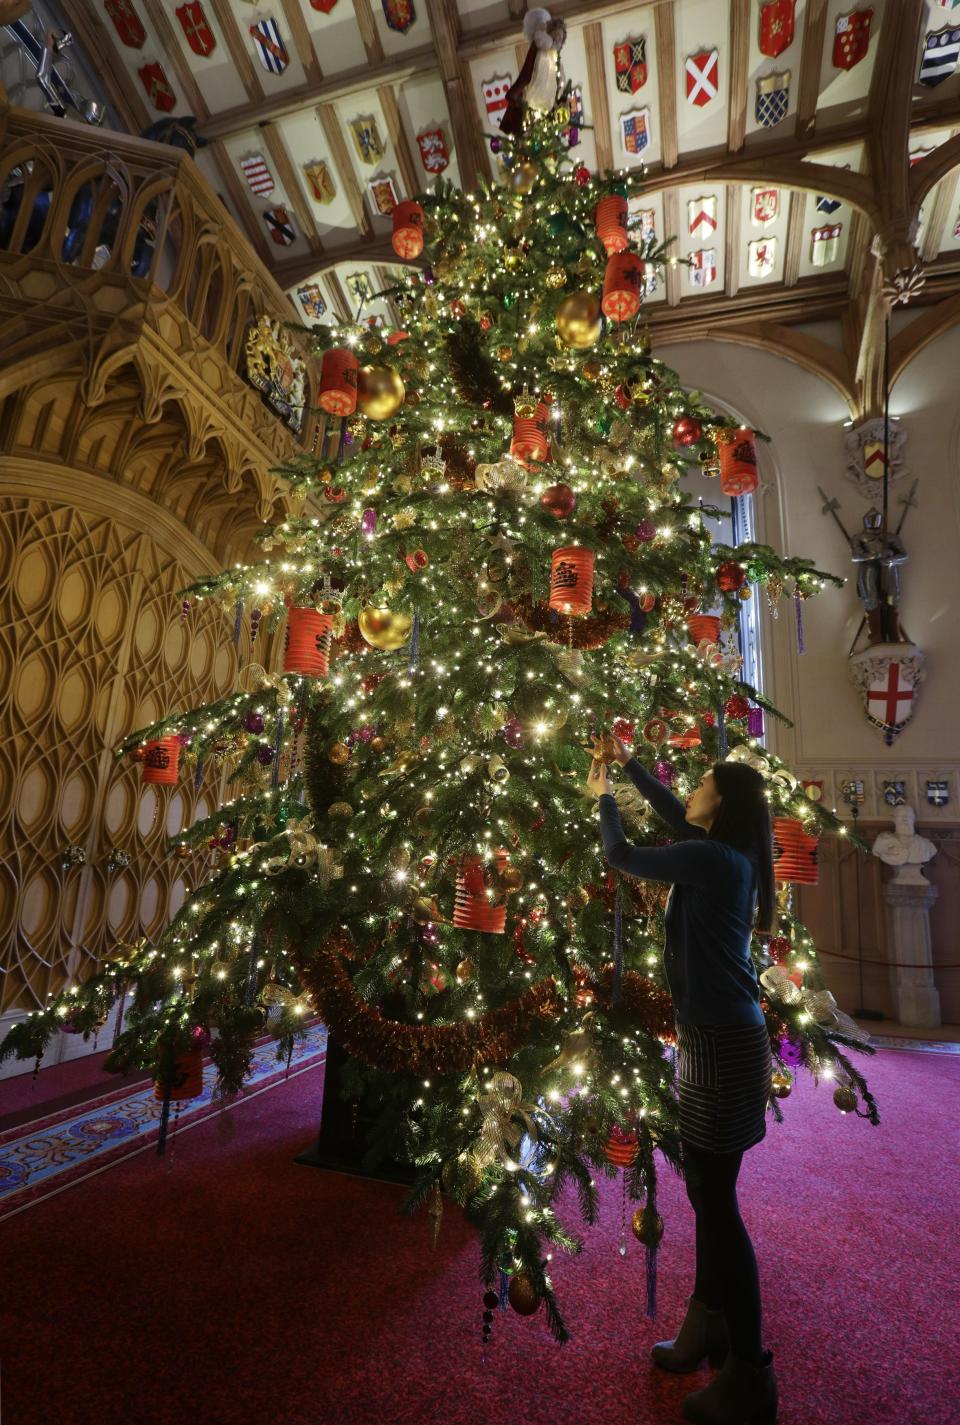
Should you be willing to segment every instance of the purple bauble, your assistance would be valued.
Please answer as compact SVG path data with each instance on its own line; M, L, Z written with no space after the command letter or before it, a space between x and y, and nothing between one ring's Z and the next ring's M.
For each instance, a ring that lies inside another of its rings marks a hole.
M568 130L568 145L571 147L575 146L579 141L580 135L579 128L574 125Z
M426 267L421 274L421 279L424 285L433 285L436 279L435 274L432 268Z
M196 1025L191 1029L190 1034L191 1044L193 1048L206 1049L209 1045L211 1041L211 1036L208 1030L204 1026Z
M352 445L353 441L353 435L351 431L345 430L342 436L343 445Z
M421 928L421 935L424 942L433 945L439 944L439 934L436 926L433 923L429 923Z
M788 1037L780 1037L778 1052L781 1059L786 1065L792 1068L801 1067L804 1061L804 1048L802 1042L795 1041Z
M490 140L490 144L491 152L495 154L500 152L502 147L502 141L497 137L492 137Z
M763 710L759 707L751 706L747 716L747 732L749 737L759 738L764 735L764 723Z
M502 736L510 747L519 748L523 742L523 725L517 717L510 717L501 728Z
M375 533L377 525L377 510L370 508L363 511L361 519L361 533L366 537L372 538Z
M261 744L256 753L257 760L261 766L269 766L274 760L274 748L268 744Z
M653 773L662 784L669 787L672 786L675 778L675 773L674 769L670 763L665 761L657 761L653 767Z
M656 536L656 528L654 524L651 520L644 518L637 525L635 531L635 536L643 542L652 542Z
M254 711L250 711L245 715L243 725L246 731L252 734L257 735L261 734L264 729L265 723L263 715Z
M376 734L375 729L372 725L366 725L357 730L356 737L361 743L366 744L370 742Z

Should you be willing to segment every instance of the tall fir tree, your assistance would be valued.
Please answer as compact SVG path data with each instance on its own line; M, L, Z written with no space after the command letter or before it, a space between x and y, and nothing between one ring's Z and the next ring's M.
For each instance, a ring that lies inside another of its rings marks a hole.
M718 758L743 758L763 772L780 833L782 877L807 874L820 833L845 831L752 732L760 710L782 716L742 677L737 633L745 601L760 590L801 603L834 576L764 545L720 542L707 524L730 516L683 494L684 471L718 472L727 492L751 487L751 442L652 354L641 303L670 257L627 202L643 188L636 171L593 176L575 158L568 89L548 114L525 111L517 134L495 139L505 181L468 196L445 181L396 216L397 248L425 259L390 290L403 330L353 323L312 330L322 364L319 401L341 436L335 461L302 454L282 472L303 497L300 513L258 535L264 556L183 592L224 606L226 639L236 619L250 620L264 664L246 668L239 691L203 709L177 710L124 743L154 781L220 766L226 791L221 809L171 840L171 856L213 848L216 858L155 944L121 948L99 972L32 1013L6 1036L0 1056L37 1057L60 1026L90 1034L126 994L130 1006L107 1066L151 1068L169 1095L208 1047L223 1095L243 1086L255 1041L269 1022L283 1057L316 1011L350 1056L341 1091L380 1103L369 1153L417 1165L407 1212L449 1194L481 1234L487 1338L496 1301L544 1311L558 1341L569 1335L548 1275L551 1248L577 1253L581 1242L556 1216L557 1195L572 1182L586 1223L598 1215L596 1176L624 1172L636 1235L648 1252L648 1310L653 1314L658 1218L655 1150L680 1173L672 1007L661 962L665 889L607 871L585 782L593 738L613 729L681 797ZM752 941L776 1068L772 1109L778 1121L797 1066L834 1081L836 1106L878 1122L876 1103L845 1050L873 1051L829 996L786 878L779 894L777 932ZM617 787L621 811L635 840L656 844L665 828L629 788Z

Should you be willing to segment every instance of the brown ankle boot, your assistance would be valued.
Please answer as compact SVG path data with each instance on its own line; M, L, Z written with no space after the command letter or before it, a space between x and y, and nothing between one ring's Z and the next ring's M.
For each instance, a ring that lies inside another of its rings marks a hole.
M706 1356L712 1366L722 1366L728 1351L728 1336L725 1318L721 1310L711 1310L691 1294L685 1318L674 1340L656 1343L650 1351L654 1363L664 1369L677 1373L686 1373L696 1370Z
M686 1397L681 1404L681 1414L693 1425L776 1425L778 1409L778 1385L773 1364L773 1352L766 1350L760 1365L740 1360L730 1352L722 1368L707 1387Z

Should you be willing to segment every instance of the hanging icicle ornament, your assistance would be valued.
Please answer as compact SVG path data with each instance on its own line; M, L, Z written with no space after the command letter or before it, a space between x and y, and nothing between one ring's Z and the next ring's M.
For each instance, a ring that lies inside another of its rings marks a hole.
M420 656L420 620L419 609L415 609L410 638L410 646L407 673L411 676L418 671Z
M794 593L794 599L797 643L797 650L799 655L805 654L805 646L802 608L804 595L798 586Z
M235 616L234 627L231 641L235 646L239 645L242 629L242 622L244 607L243 600L237 600L235 607Z

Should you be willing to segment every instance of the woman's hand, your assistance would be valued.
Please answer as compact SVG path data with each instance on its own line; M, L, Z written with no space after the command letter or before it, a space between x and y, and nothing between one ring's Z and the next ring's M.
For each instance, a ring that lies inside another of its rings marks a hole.
M593 759L587 781L587 791L593 796L598 798L602 795L611 792L606 765L597 759Z
M622 767L631 758L633 754L618 737L611 733L607 733L602 736L594 736L594 757L605 762L615 762Z

